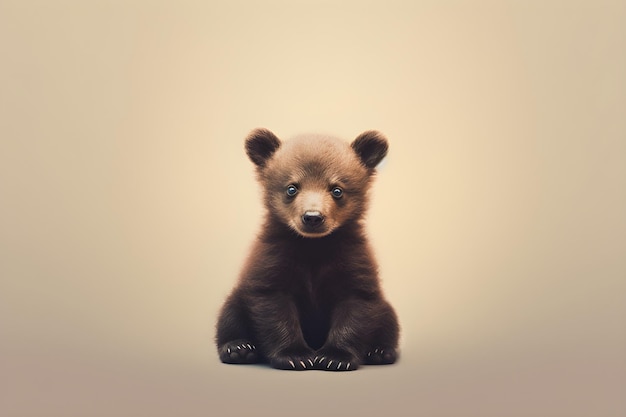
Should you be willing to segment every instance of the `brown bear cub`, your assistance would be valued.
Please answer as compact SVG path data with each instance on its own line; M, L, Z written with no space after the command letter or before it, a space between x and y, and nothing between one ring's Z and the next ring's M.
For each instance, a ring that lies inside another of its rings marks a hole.
M316 369L338 371L351 371L363 364L390 364L396 361L399 328L395 312L384 298L380 287L376 263L366 239L362 222L376 165L386 156L388 146L386 139L376 131L364 132L350 144L336 139L318 136L299 137L283 143L270 130L256 129L248 136L245 143L247 154L256 166L258 179L263 188L266 217L237 285L226 301L219 316L216 339L219 356L223 363L243 363L268 362L272 367L290 370Z

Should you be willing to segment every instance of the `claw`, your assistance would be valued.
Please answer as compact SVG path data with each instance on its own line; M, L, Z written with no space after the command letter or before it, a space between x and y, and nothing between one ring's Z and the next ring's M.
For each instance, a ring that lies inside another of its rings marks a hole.
M327 368L328 370L331 365L333 361L331 360L330 360L327 366Z
M337 367L338 371L340 369L342 362L339 362L338 366Z
M312 360L315 362L317 362L318 356L314 356L316 357Z
M238 344L237 349L241 349L241 345L240 347Z
M229 347L227 350L228 355L229 354L231 353L231 349Z
M311 366L314 366L314 363L309 359L307 359Z
M295 369L295 365L293 361L289 360L288 362L289 362L293 369Z
M302 367L306 369L306 367L305 363L301 360L302 361L299 361L302 366Z
M250 349L252 349L252 346L249 344L247 344L247 347Z
M346 370L349 370L350 366L350 362L348 362L346 366Z
M369 352L368 352L367 356L370 357L372 353L371 351Z

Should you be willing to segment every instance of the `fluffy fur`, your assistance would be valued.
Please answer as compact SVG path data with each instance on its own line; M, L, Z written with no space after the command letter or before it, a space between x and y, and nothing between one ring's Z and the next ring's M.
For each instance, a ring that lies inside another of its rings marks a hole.
M216 340L219 357L224 363L251 363L265 361L275 368L293 370L318 369L337 371L355 370L362 364L389 364L396 360L399 329L395 312L382 295L375 261L364 234L362 221L375 168L387 152L387 141L379 132L371 131L361 134L350 145L340 140L319 136L305 136L282 143L271 131L257 128L248 136L245 143L247 155L256 166L258 179L263 188L266 217L236 286L224 304L218 320Z

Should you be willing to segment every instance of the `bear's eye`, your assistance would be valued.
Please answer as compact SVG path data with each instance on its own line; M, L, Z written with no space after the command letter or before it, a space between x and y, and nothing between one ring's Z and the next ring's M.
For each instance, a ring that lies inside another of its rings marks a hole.
M331 192L333 196L333 197L337 198L341 198L343 194L343 190L341 188L337 187L336 187L332 189Z
M287 186L286 191L287 196L292 197L296 195L298 191L297 187L295 185L291 184Z

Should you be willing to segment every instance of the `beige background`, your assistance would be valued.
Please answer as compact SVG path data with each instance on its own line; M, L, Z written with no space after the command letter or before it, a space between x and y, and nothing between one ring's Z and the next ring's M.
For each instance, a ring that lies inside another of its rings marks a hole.
M289 415L426 416L625 416L626 410L626 5L624 1L175 1L0 1L0 416L285 416ZM266 126L283 138L306 132L330 133L350 140L366 129L379 129L389 137L392 148L375 185L368 226L379 259L386 294L397 309L403 329L399 364L344 374L280 372L265 368L219 365L211 340L218 307L232 286L258 227L259 193L243 149L243 138L253 127Z

